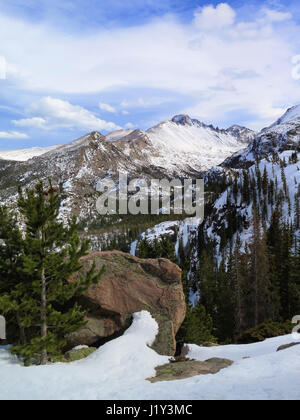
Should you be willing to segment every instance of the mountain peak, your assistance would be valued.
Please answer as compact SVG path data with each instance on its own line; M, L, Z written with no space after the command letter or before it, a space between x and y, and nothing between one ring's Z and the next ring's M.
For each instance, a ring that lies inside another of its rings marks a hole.
M175 116L174 116L171 121L171 122L184 126L193 126L205 128L210 129L216 131L220 131L217 127L216 129L212 124L209 125L202 122L196 119L192 119L189 115L185 114L180 114ZM226 130L221 130L221 131L225 131Z
M279 125L285 123L291 122L296 120L300 120L300 105L296 105L288 109L282 117L277 120L277 121L273 126Z
M171 121L178 124L185 125L193 125L193 121L188 115L184 114L180 114L175 116L174 116Z
M89 134L89 135L92 139L97 140L102 140L104 136L101 133L97 131L94 131Z
M257 133L254 131L246 127L239 125L235 124L228 128L226 131L235 137L239 140L245 143L250 143L255 138Z

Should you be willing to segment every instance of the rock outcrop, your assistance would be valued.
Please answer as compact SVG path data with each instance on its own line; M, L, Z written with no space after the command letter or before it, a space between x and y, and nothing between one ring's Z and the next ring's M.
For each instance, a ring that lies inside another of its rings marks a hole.
M283 345L279 347L278 346L277 352L285 350L293 347L296 346L300 345L300 342L293 342L295 343L291 343L284 345Z
M82 259L83 267L79 275L88 271L94 262L98 271L105 265L106 272L97 285L92 286L79 301L83 308L88 310L87 325L68 337L69 346L88 345L100 345L122 334L130 325L133 313L143 310L147 310L152 314L159 324L159 333L153 347L159 354L174 355L176 348L175 336L185 317L186 311L186 306L181 277L181 271L178 266L165 259L144 260L118 251L110 252L94 252Z
M172 363L160 366L156 368L156 376L147 380L153 383L163 381L168 381L184 379L200 375L216 374L221 370L230 367L233 363L233 361L227 359L213 358L203 362L191 360L182 362Z

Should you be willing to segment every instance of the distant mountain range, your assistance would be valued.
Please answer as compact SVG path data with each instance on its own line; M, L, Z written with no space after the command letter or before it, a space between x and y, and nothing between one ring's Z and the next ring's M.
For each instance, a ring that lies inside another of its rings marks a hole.
M225 130L206 125L185 115L179 115L169 121L165 121L146 131L140 130L120 130L109 134L105 136L98 132L92 132L70 143L48 149L29 149L25 152L21 150L13 152L0 152L0 157L8 159L0 161L0 197L4 202L8 202L15 196L17 185L30 186L38 180L51 178L54 182L63 184L69 196L68 201L65 206L65 214L75 213L79 218L93 217L95 209L95 187L100 178L111 177L117 179L119 172L127 172L130 178L143 177L149 178L198 177L211 168L222 163L225 159L240 150L245 148L254 132L242 127Z
M68 196L62 212L67 216L74 214L83 219L96 217L95 202L97 195L95 188L98 181L106 177L117 179L119 172L127 172L130 178L143 177L147 178L196 177L205 176L207 180L212 175L222 175L222 167L231 168L241 167L245 164L251 165L258 156L263 157L272 151L289 149L299 143L300 131L300 106L288 110L286 114L270 127L258 133L239 125L235 125L225 130L201 122L186 115L178 115L147 130L118 130L105 136L98 132L92 132L70 143L60 146L5 152L0 152L0 158L7 158L0 161L0 198L2 202L8 203L15 199L18 184L28 188L38 180L51 178L54 183L62 183Z
M148 159L150 163L155 165L159 164L166 169L175 168L177 173L178 167L178 163L182 164L182 156L185 158L182 167L186 164L190 164L190 157L194 161L193 168L204 170L209 168L222 162L226 156L242 148L254 138L256 133L246 128L237 125L233 126L226 130L220 129L204 124L197 120L193 119L186 115L178 115L169 121L165 121L146 131L140 130L119 130L112 132L105 136L97 132L98 139L101 138L103 143L110 142L114 142L115 146L122 148L122 144L127 144L130 148L134 143L138 143L143 139L148 146L154 148L150 152ZM86 141L87 137L96 134L92 133L68 144L61 146L39 147L9 151L0 151L0 159L12 161L26 161L55 150L60 153L86 145Z

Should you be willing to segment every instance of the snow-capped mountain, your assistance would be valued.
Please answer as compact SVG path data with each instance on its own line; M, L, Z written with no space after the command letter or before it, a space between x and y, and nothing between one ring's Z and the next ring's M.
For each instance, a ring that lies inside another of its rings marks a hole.
M133 130L127 129L129 130L117 130L112 132L107 135L106 136L106 140L109 141L115 141L120 140L120 139L125 137L131 134L134 130Z
M226 130L226 131L231 134L242 142L247 143L247 144L254 140L257 134L258 133L254 131L242 126L238 125L233 125Z
M221 163L224 156L230 156L238 150L244 149L246 140L242 140L225 130L221 130L204 124L185 115L179 115L174 117L171 121L165 121L150 129L146 132L146 136L157 151L151 158L151 163L156 166L160 166L172 170L174 170L184 164L200 172L208 169Z
M286 113L273 124L269 127L265 128L259 133L255 137L246 150L237 153L231 157L225 160L222 166L229 167L241 167L246 166L254 162L258 158L262 158L271 153L280 152L286 150L293 149L299 145L300 137L300 105L288 109Z
M108 177L117 180L119 172L127 172L130 178L144 177L148 178L185 177L198 177L206 173L205 178L208 183L223 177L224 171L219 165L225 160L223 167L232 168L241 166L246 162L249 166L256 156L262 157L277 150L293 148L299 143L300 129L299 119L300 107L293 107L279 121L257 135L249 129L239 126L233 126L226 130L207 125L186 115L178 115L147 130L118 130L105 136L97 132L93 132L70 143L52 148L45 153L46 149L27 151L27 157L23 151L6 153L5 157L11 161L1 161L0 170L0 194L2 201L9 202L15 196L18 185L31 186L39 179L52 178L54 182L63 184L69 196L65 204L65 214L75 213L81 219L93 218L95 213L96 185L99 180ZM44 153L26 161L30 154ZM247 142L255 135L254 140L245 148ZM11 162L22 158L23 162Z
M291 125L296 124L300 124L300 105L296 105L296 106L289 108L284 115L280 118L273 124L269 127L272 128L274 128L280 126L282 126L284 124L289 124Z
M294 107L273 125L256 135L254 140L245 151L227 159L226 165L213 167L204 174L204 178L207 189L206 194L206 202L212 204L205 216L205 220L201 227L201 240L200 247L214 246L216 256L220 258L234 245L238 234L243 247L252 235L253 205L257 208L265 226L269 226L273 212L280 205L282 221L291 226L295 226L296 234L300 234L298 225L300 198L300 158L299 147L300 107ZM169 235L177 245L180 241L180 227L186 225L184 221L163 222L144 233L140 237L152 241L165 235ZM199 245L195 240L195 235L189 232L183 244L188 253L191 266L191 274L193 271L193 267L197 267ZM244 172L248 178L249 182L250 196L246 201L243 192L245 185ZM177 123L183 126L195 123L185 117L178 119ZM134 254L138 248L138 240L131 245ZM255 164L255 157L259 159L259 163ZM280 137L278 132L287 134ZM261 187L264 181L265 186Z
M68 202L65 203L66 213L74 213L82 219L89 217L95 210L96 185L99 180L109 176L117 181L120 172L128 173L129 178L146 177L144 178L195 177L200 176L207 170L218 164L238 150L245 148L245 142L224 130L220 130L191 119L186 116L177 116L170 121L166 121L146 131L142 130L120 130L109 134L105 136L97 132L93 132L70 143L53 148L46 153L26 161L23 152L11 154L10 160L24 157L24 162L16 162L6 163L0 174L0 193L2 200L8 200L16 194L17 185L30 186L40 179L46 180L50 178L55 182L63 184L69 196Z
M37 147L21 149L5 151L0 151L0 159L11 161L16 161L23 162L31 159L34 157L40 156L61 146L57 145L56 146L42 147Z

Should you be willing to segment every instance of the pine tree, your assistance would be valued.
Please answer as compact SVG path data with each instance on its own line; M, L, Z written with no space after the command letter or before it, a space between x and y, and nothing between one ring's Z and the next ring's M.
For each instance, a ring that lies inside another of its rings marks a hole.
M253 287L248 287L251 291L249 298L252 303L251 307L253 308L252 316L253 326L255 326L263 322L270 317L272 313L270 308L272 300L271 291L271 287L269 271L267 247L265 235L262 235L261 230L261 222L256 208L253 208L253 232L249 247L249 260L248 283Z
M286 197L288 196L288 188L285 172L285 166L286 166L283 162L281 165L281 177L283 185L283 190Z
M10 310L15 304L13 299L8 299L8 296L4 297L7 292L11 292L12 298L16 286L18 286L20 282L20 275L23 259L23 240L22 235L18 227L17 215L15 213L11 212L5 207L0 207L0 291L0 304L2 301L1 311L6 314L8 330L8 333L12 340L18 339L19 343L24 343L26 339L24 327L21 324L21 320L24 316L21 311L21 307L14 311Z
M248 206L250 203L250 193L249 178L249 174L247 170L244 170L243 173L243 182L242 195L242 199Z
M295 244L295 253L290 258L290 312L292 315L292 317L299 313L300 309L300 239Z
M32 359L37 360L42 364L46 364L50 356L59 354L65 344L65 338L67 334L75 331L84 324L85 313L78 304L73 302L73 298L82 294L92 284L98 282L103 270L96 274L94 264L86 276L81 276L75 281L70 281L73 274L78 272L81 268L80 258L87 254L89 247L89 241L85 240L80 241L78 234L78 225L75 219L69 220L67 225L58 219L62 195L62 191L55 190L50 183L49 189L45 190L43 183L39 183L34 189L26 191L25 195L19 190L18 207L24 223L24 237L21 245L22 255L18 270L19 277L10 293L1 294L0 306L8 312L19 316L21 325L29 335L25 343L21 343L13 347L13 351L24 358L27 363Z
M262 186L263 194L264 198L266 198L268 193L268 185L269 183L267 169L265 165L264 170L262 182Z
M244 324L243 301L243 286L244 282L243 271L244 266L242 263L241 245L241 241L239 236L237 236L235 249L230 254L228 265L227 275L232 279L233 289L234 293L234 297L233 297L235 305L234 322L235 326L234 335L239 335L243 329Z
M217 298L216 305L217 303L216 326L216 332L215 334L221 342L225 342L228 340L232 341L233 340L236 328L236 307L235 284L233 275L232 258L233 257L229 257L227 271L225 265L224 260L222 261L217 273L218 281Z
M177 263L177 259L175 253L175 246L173 242L172 244L171 238L166 235L161 238L161 253L160 257L168 259L174 263Z
M211 318L206 312L204 306L199 304L194 307L188 305L186 317L180 329L177 334L176 338L178 345L186 343L191 344L202 345L209 342L217 342L212 333L213 323Z
M295 230L299 230L300 228L300 186L299 184L297 193L295 195L295 209L294 226Z
M293 270L294 263L296 262L296 257L293 253L293 233L291 228L283 224L281 220L281 214L277 206L272 216L271 223L267 233L267 242L270 256L269 259L272 287L274 290L274 296L273 301L276 302L276 307L277 319L279 316L284 320L290 319L295 315L293 312L294 308L292 304L293 298L297 293L294 288L295 284L292 279L292 277L297 278L297 274Z
M256 161L255 170L256 175L256 179L258 191L259 198L261 196L262 186L262 178L259 166L259 161Z
M200 304L203 305L207 313L215 319L216 308L217 288L216 274L214 262L212 257L204 251L201 257L200 261L199 280Z

